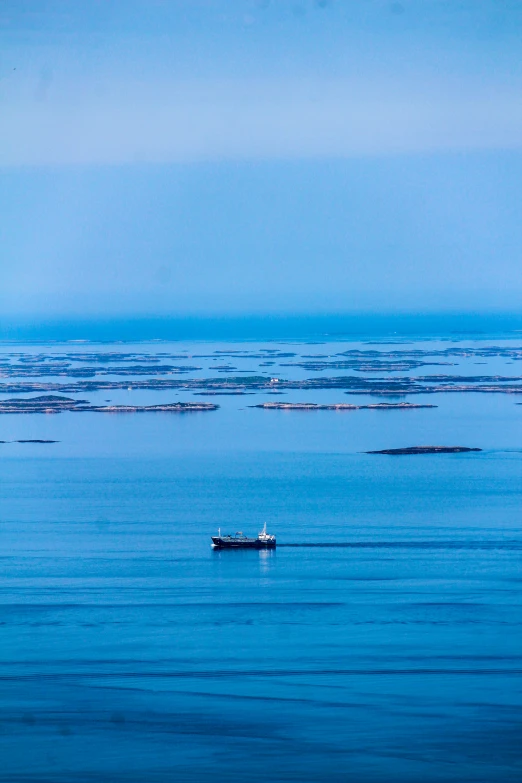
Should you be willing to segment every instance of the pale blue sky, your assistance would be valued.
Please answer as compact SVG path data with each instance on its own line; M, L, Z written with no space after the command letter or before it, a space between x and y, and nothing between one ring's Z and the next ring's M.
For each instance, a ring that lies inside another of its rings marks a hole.
M522 291L522 3L511 0L402 0L396 3L373 0L233 0L45 2L4 0L0 12L0 152L1 308L4 314L44 316L212 313L520 310Z

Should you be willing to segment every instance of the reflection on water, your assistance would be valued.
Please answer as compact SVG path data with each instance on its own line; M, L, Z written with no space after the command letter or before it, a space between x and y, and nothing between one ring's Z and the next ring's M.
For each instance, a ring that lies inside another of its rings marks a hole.
M276 556L276 549L217 549L211 547L214 558L223 558L225 567L232 563L237 566L238 563L242 563L243 560L253 568L258 567L260 573L268 573Z
M263 574L269 574L270 566L273 565L272 561L276 555L276 550L272 549L273 550L264 549L266 550L259 550L259 556L260 572Z

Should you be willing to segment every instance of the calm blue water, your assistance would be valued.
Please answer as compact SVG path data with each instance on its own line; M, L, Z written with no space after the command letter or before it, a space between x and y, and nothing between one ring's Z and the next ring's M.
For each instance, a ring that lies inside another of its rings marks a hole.
M212 414L116 416L89 414L1 417L1 437L58 437L59 445L1 445L0 738L0 781L89 781L362 781L514 781L521 778L522 680L522 407L512 395L443 395L429 397L439 408L409 412L289 413L253 410L246 407L267 397L215 398L223 408ZM217 529L255 533L266 519L279 540L276 552L212 552L209 537ZM361 450L432 442L482 446L482 454L393 458L364 455ZM520 365L491 360L488 367L421 368L413 374L445 371L520 374ZM371 397L352 398L336 392L286 394L284 401L373 402ZM128 392L134 402L199 398L187 394ZM318 354L323 346L293 349Z

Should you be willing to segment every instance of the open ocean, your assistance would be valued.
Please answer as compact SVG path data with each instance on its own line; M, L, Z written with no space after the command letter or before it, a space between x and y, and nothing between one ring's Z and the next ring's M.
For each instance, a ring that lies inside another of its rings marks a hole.
M512 783L522 779L522 419L522 393L447 393L408 395L400 400L439 407L405 411L266 411L248 406L267 401L367 404L391 400L333 390L292 390L283 396L256 395L201 397L188 392L127 389L66 395L94 402L141 405L172 401L212 401L222 406L216 412L131 414L73 413L0 416L0 440L56 439L54 444L0 443L1 604L0 609L0 781L7 783L151 783L170 781L418 783ZM370 345L366 342L165 343L20 345L3 343L0 353L187 352L187 363L201 368L182 377L214 377L215 352L274 350L306 354L333 355L347 350L442 349L449 346L520 346L522 339L481 337ZM449 360L452 366L425 366L406 372L364 374L366 378L444 374L521 377L522 361L471 356ZM209 536L217 531L256 534L265 521L279 543L275 551L211 551ZM276 364L263 368L257 359L239 355L225 359L241 371L297 378L363 374L344 370L318 372ZM367 450L435 443L483 448L479 453L393 457L361 453Z

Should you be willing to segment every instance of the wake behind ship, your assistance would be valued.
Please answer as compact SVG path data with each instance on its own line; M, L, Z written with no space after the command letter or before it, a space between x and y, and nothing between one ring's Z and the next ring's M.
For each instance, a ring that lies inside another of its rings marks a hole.
M240 548L245 549L264 549L276 547L276 537L266 533L266 522L262 531L259 533L257 538L250 538L246 536L241 532L238 532L234 535L228 535L222 536L219 529L218 536L211 536L212 548L217 549L236 549Z

